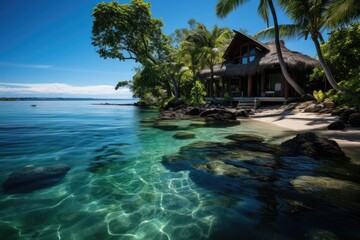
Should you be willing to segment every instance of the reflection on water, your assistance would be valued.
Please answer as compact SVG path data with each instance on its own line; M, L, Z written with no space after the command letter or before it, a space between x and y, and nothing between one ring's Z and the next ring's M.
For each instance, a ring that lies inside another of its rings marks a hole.
M207 126L198 121L155 121L156 111L128 107L91 105L91 102L37 102L37 108L31 108L31 102L0 102L0 179L3 183L11 172L29 164L45 166L61 163L71 165L71 170L59 185L26 194L0 194L0 239L227 239L359 239L360 208L359 204L360 194L360 169L356 159L342 164L315 160L307 157L279 156L276 145L292 136L281 129L267 126L262 123L243 121L241 125L222 128ZM225 137L235 133L262 136L265 141L257 144L237 143ZM176 139L172 136L178 131L194 133L196 138Z

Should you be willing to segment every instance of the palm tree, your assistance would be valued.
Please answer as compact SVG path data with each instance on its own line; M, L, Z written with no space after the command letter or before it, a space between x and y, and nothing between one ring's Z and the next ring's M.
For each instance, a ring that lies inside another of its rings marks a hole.
M267 25L269 25L269 21L268 8L270 8L274 24L275 34L275 42L276 50L279 62L283 75L286 80L295 90L300 96L305 97L305 93L301 87L297 84L293 78L292 78L287 70L282 54L280 44L278 24L276 12L273 4L272 0L260 0L258 11L259 15L266 21ZM219 0L216 7L216 12L217 16L223 18L227 16L230 12L234 10L239 6L243 4L249 0Z
M328 12L327 13L327 17L329 26L334 27L338 27L336 26L341 25L349 23L349 21L356 20L360 15L360 5L358 1L359 0L333 0L330 7Z
M287 14L294 22L294 24L280 25L279 27L281 35L285 37L303 37L307 39L309 35L314 43L320 63L330 84L337 92L341 89L332 75L330 70L326 64L320 46L320 42L325 43L321 32L334 26L340 23L348 22L354 17L354 13L350 14L346 17L344 14L344 10L339 11L339 16L336 15L333 9L337 7L341 9L347 9L347 7L340 4L340 2L353 2L346 0L290 0L292 1L284 0L279 0ZM271 27L256 34L256 38L262 38L271 37L276 33L276 29Z
M208 66L211 72L211 77L210 84L212 87L214 80L214 66L221 62L221 53L229 41L233 33L227 28L222 28L215 25L210 32L204 24L198 24L196 28L191 32L186 40L195 45L193 46L201 51L199 56L203 65ZM212 88L210 88L210 96L213 96Z
M186 39L180 43L181 47L178 53L181 57L181 61L187 66L188 66L188 70L190 70L193 76L193 81L195 93L195 97L196 105L199 105L199 93L196 82L197 79L196 74L201 67L201 61L202 59L201 54L202 54L200 50L196 45L194 42L189 41L189 39Z

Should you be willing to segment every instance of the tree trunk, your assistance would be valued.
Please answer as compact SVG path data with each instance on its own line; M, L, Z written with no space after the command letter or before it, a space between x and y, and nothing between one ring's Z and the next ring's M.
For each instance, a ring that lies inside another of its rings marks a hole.
M196 70L191 71L193 72L193 81L195 93L195 96L196 106L199 106L199 95L197 86L196 81Z
M177 84L175 78L172 76L169 77L172 83L174 91L174 95L176 100L179 98L179 94Z
M214 75L213 67L210 67L211 72L210 87L210 97L214 97L213 94L214 96L213 89Z
M279 35L279 30L276 13L275 10L272 0L268 0L268 3L273 17L275 34L275 42L276 50L281 70L286 80L295 90L301 97L305 97L305 93L301 87L292 78L287 70L282 54L281 49Z
M340 89L340 87L338 85L329 69L324 60L320 46L320 45L317 38L316 37L312 37L312 39L315 45L316 49L320 64L321 64L322 68L323 68L328 81L333 88L337 91L341 90Z

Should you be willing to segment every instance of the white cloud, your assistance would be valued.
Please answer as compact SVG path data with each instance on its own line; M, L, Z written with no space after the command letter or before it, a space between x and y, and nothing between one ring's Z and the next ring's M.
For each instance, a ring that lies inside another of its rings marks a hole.
M38 69L42 69L56 71L71 72L90 73L103 74L122 75L121 73L117 72L106 71L102 71L83 69L79 69L67 68L56 66L51 65L33 64L24 64L16 63L4 62L0 62L0 66L18 68L25 68Z
M28 68L44 69L48 69L52 67L51 65L42 65L36 64L38 65L32 64L22 64L12 63L4 62L0 62L0 66L11 67Z
M17 83L0 83L0 94L10 96L37 96L68 97L88 97L115 98L131 98L132 94L128 88L121 88L117 90L114 89L114 86L110 85L101 85L79 86L75 86L67 84L61 83L45 83L39 84L31 83L33 84Z

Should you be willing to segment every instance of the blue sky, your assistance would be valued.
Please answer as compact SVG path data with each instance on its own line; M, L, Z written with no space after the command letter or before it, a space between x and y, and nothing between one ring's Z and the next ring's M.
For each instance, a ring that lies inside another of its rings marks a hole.
M92 10L101 1L89 0L63 0L59 1L49 0L0 0L0 97L9 96L72 97L131 98L131 93L125 88L115 92L114 87L118 81L130 80L134 73L132 69L137 65L133 62L121 62L117 60L100 58L91 44ZM265 23L260 19L256 12L258 1L250 1L224 19L220 19L215 16L215 8L217 0L151 0L153 17L160 18L165 22L164 31L168 35L178 28L187 27L187 22L191 17L205 24L210 28L215 24L233 29L246 28L251 35L266 27ZM302 52L311 56L315 56L315 49L311 41L297 40L286 40L286 46L291 49ZM278 8L279 23L290 23ZM130 1L118 1L125 4Z

